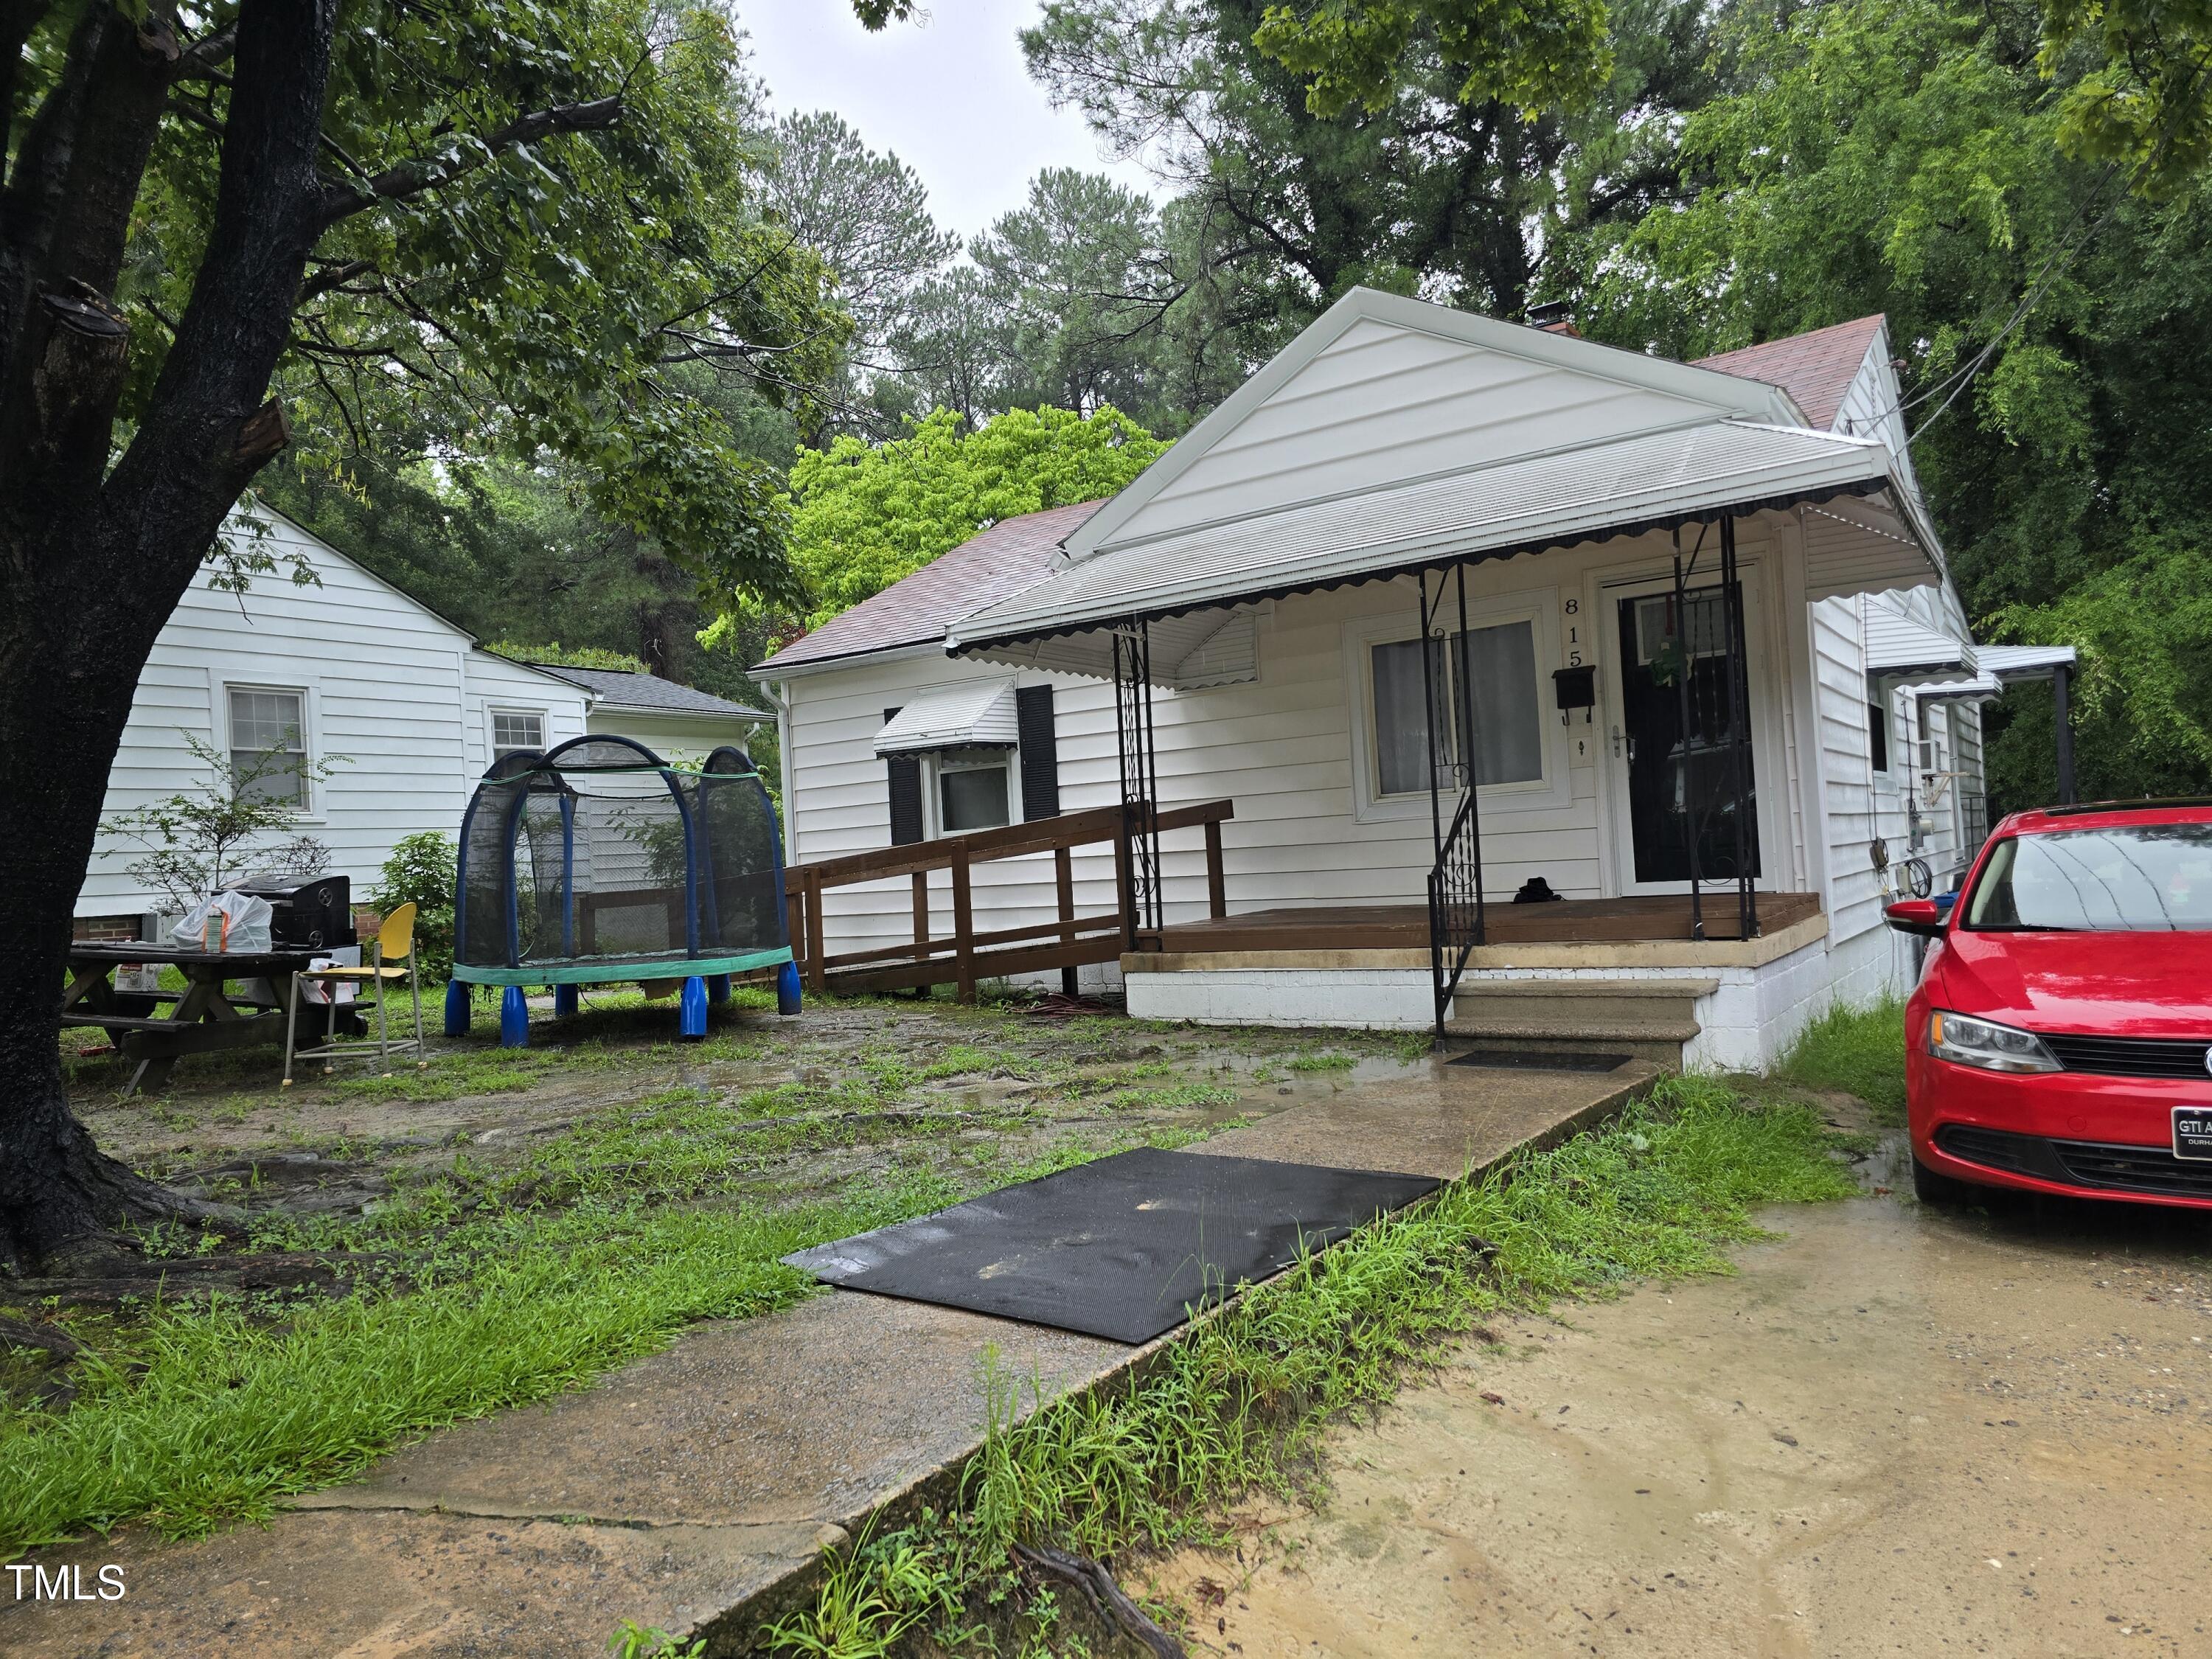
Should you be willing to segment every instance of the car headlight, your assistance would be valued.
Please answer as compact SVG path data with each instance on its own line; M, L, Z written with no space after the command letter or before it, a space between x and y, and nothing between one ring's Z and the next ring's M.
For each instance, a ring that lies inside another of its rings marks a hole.
M1957 1063L2004 1073L2049 1073L2063 1069L2039 1036L2031 1032L1943 1010L1931 1013L1928 1029L1928 1049L1932 1055Z

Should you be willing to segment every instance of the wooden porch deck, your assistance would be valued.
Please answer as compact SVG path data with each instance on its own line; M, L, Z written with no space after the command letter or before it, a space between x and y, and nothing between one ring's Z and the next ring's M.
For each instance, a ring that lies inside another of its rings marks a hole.
M1429 914L1423 905L1274 908L1167 927L1161 948L1170 953L1428 951ZM1486 909L1487 942L1491 946L1692 940L1691 905L1687 896L1668 895L1524 904L1495 902ZM1820 897L1813 893L1760 891L1757 898L1761 933L1773 935L1820 914ZM1732 890L1707 895L1704 912L1708 941L1737 939L1735 896Z

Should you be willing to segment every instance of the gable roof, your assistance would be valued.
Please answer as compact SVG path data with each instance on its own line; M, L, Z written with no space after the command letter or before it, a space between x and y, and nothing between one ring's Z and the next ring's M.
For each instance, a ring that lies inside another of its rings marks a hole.
M792 642L750 671L757 678L775 678L781 671L942 641L952 624L1015 595L1049 574L1060 543L1091 517L1102 503L1089 501L1004 519L887 588Z
M538 663L523 665L592 693L601 707L676 715L734 717L761 720L771 718L766 711L738 704L702 691L644 672Z
M1886 327L1886 317L1876 313L1824 328L1696 360L1696 366L1780 387L1790 396L1815 428L1825 430L1833 428L1845 396L1863 365L1870 347Z
M1786 392L1771 384L1404 296L1355 286L1111 500L1067 542L1070 558L1079 562L1103 550L1249 516L1249 507L1200 505L1213 487L1200 481L1256 444L1280 443L1288 432L1328 433L1319 446L1298 444L1300 465L1268 474L1267 486L1285 489L1269 508L1298 506L1456 471L1468 447L1492 462L1729 417L1794 427L1802 415ZM1550 405L1531 409L1515 401L1525 389L1551 383ZM1336 459L1368 463L1356 481L1328 477ZM1373 416L1395 410L1407 418L1397 429L1373 429ZM1594 422L1598 410L1614 410L1611 424ZM1419 391L1407 391L1409 371L1422 376ZM1364 423L1356 438L1346 422Z

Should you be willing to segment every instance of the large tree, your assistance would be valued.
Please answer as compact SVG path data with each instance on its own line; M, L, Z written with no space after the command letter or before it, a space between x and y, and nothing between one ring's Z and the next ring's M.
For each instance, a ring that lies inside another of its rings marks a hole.
M0 116L8 125L0 204L0 1264L14 1267L94 1248L119 1223L178 1212L181 1201L101 1154L67 1107L55 1028L72 914L134 686L155 638L249 482L289 442L288 400L309 435L369 441L381 422L434 419L454 442L568 457L596 508L653 537L713 594L795 604L799 591L782 552L780 479L733 440L721 410L688 379L738 368L769 397L800 397L846 325L825 304L820 268L787 232L741 210L746 125L733 30L713 8L632 0L7 0L0 5ZM900 7L860 0L876 21Z
M2000 637L2075 642L2086 653L2076 713L2081 787L2099 796L2204 792L2212 779L2212 179L2179 180L2126 145L2069 155L2084 88L2108 83L2087 45L2054 64L2036 15L1959 0L1837 0L1799 13L1782 29L1746 27L1740 46L1740 87L1694 117L1683 142L1692 199L1586 250L1583 327L1617 343L1686 356L1884 311L1901 354L1911 447L1972 619ZM1991 796L2014 807L2048 799L2056 781L2048 693L2016 692L1992 721Z
M1623 0L1608 12L1581 1L1531 10L1559 26L1499 39L1474 62L1435 27L1391 25L1389 70L1353 98L1306 52L1285 65L1285 14L1256 0L1047 0L1040 21L1022 37L1031 70L1057 101L1077 106L1112 149L1149 166L1178 204L1188 250L1167 292L1195 310L1208 306L1260 356L1354 283L1410 293L1499 315L1518 315L1541 289L1544 263L1586 222L1632 219L1674 187L1672 133L1680 114L1705 94L1711 9L1687 0ZM1325 33L1335 10L1321 7L1304 15ZM1552 56L1567 40L1583 42L1571 65Z

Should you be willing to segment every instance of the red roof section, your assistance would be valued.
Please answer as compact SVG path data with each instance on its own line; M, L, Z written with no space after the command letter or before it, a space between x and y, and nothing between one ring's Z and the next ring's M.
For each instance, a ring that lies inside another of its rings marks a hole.
M1828 430L1833 428L1843 399L1886 319L1878 313L1825 328L1697 360L1694 365L1778 386L1791 395L1814 428Z
M1058 545L1103 503L1093 501L1009 518L990 526L889 587L821 625L757 666L759 672L826 661L942 640L951 624L1027 588L1049 574Z

